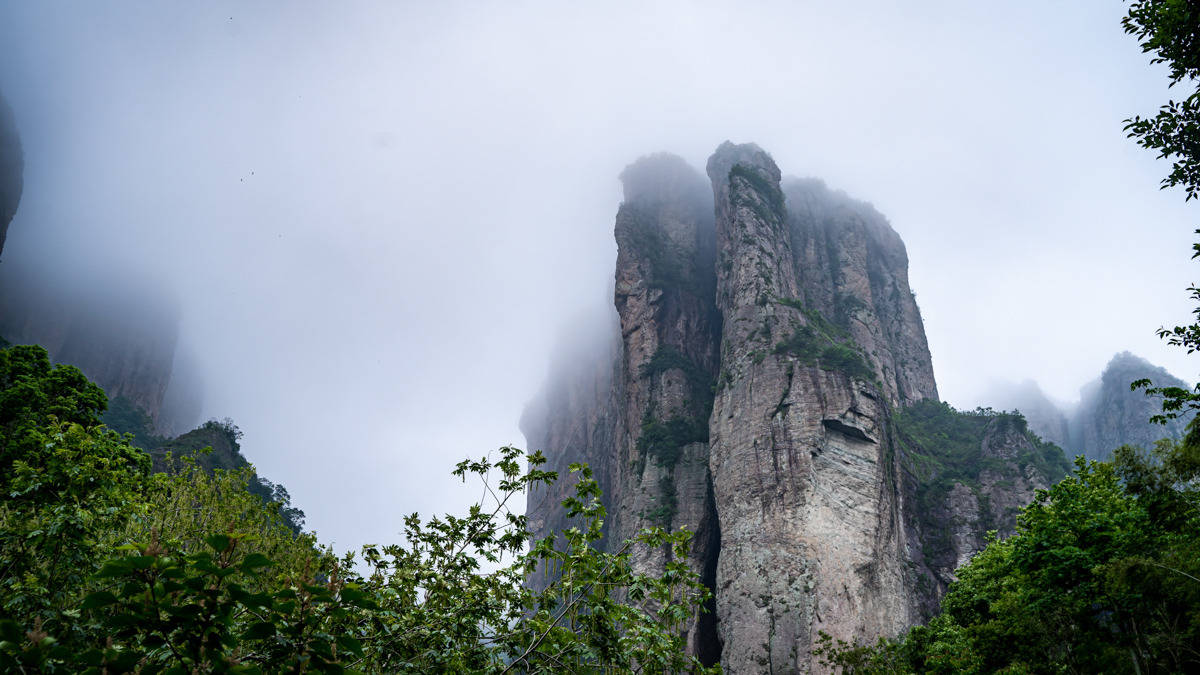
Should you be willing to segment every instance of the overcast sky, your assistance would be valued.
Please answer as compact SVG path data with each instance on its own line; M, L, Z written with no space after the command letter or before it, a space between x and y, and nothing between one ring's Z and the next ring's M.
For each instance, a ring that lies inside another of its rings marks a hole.
M267 477L285 484L323 538L342 547L395 539L404 513L451 509L468 497L447 474L456 460L509 443L524 445L517 418L542 381L556 334L579 313L611 310L612 222L620 197L617 173L639 155L666 149L700 167L721 140L755 141L772 153L785 174L816 177L878 207L905 240L942 397L959 407L979 405L993 381L1035 378L1051 396L1070 402L1116 351L1129 349L1195 382L1197 363L1159 343L1155 328L1189 320L1186 287L1200 275L1188 257L1200 210L1156 186L1169 167L1122 136L1122 118L1152 111L1167 97L1166 78L1121 31L1122 2L1031 2L784 2L490 3L0 2L0 89L14 108L26 150L26 190L4 253L52 270L85 261L143 278L180 297L184 337L206 377L205 417L232 417L244 430L243 450Z

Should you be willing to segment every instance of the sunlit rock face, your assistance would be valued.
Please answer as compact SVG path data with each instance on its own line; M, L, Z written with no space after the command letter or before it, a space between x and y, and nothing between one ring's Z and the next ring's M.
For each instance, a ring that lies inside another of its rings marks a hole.
M20 141L13 112L3 97L0 95L0 260L1 260L9 224L13 219L19 204L23 188L23 174L24 160Z
M1014 477L997 461L999 476L942 496L924 518L917 513L925 488L907 462L893 419L896 410L938 395L923 326L907 277L907 255L902 241L878 211L814 180L784 179L771 157L757 146L726 143L708 160L708 181L676 156L652 155L634 163L623 172L624 198L616 217L615 313L592 321L590 338L574 335L554 361L545 391L527 410L521 423L531 449L544 450L553 469L584 461L597 470L608 510L607 542L620 542L644 526L685 527L696 533L690 564L715 593L710 613L696 615L687 630L689 650L733 673L799 673L818 667L811 652L819 630L849 641L893 635L929 615L957 562L979 550L986 525L1008 517L1008 504L1028 498L1025 484L1011 495L1001 494ZM531 496L528 512L535 537L569 525L558 503L570 486L560 485ZM645 573L661 571L667 551L633 550L634 562ZM926 543L952 529L950 546L926 561ZM1000 435L979 444L979 453L1008 451ZM998 491L993 503L980 504L979 490ZM538 575L529 584L542 587L548 578Z

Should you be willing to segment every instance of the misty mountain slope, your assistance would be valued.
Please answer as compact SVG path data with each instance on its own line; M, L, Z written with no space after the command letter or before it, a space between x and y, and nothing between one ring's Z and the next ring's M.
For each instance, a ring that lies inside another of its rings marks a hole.
M1020 411L1029 421L1030 428L1041 436L1062 446L1069 455L1081 454L1090 459L1107 460L1115 448L1128 444L1148 448L1160 439L1181 440L1192 415L1186 414L1163 425L1150 423L1151 416L1161 413L1161 398L1146 396L1142 390L1131 391L1130 384L1139 379L1150 379L1155 387L1191 388L1164 369L1128 352L1122 352L1113 356L1099 377L1082 388L1079 403L1070 409L1051 402L1032 380L1019 385L995 386L986 398L994 407Z
M178 352L179 309L152 279L138 277L137 270L71 269L49 269L16 259L0 265L0 335L15 344L39 344L46 348L54 362L73 364L104 389L110 399L123 399L150 417L155 435L174 436L198 424L200 413L200 378L186 355Z
M1041 437L1067 450L1071 448L1068 413L1045 394L1034 380L1026 380L1020 383L997 383L989 390L985 398L989 406L997 410L1019 411L1026 419L1030 428Z
M894 635L930 614L959 562L981 548L987 528L1011 529L1015 509L1065 471L1062 451L1033 437L1020 416L958 413L939 402L922 321L908 282L907 253L898 235L875 209L811 180L783 179L772 157L757 146L726 143L707 162L708 184L677 156L646 156L623 171L624 199L616 215L615 325L610 314L580 323L596 330L590 341L577 337L555 357L544 393L526 410L521 423L531 448L545 451L552 469L583 461L594 467L605 490L610 545L646 526L685 527L697 534L689 563L714 593L713 614L694 617L688 627L688 648L707 662L720 661L728 672L803 672L812 669L811 649L819 630L847 640ZM563 485L530 496L530 525L539 538L570 524L558 503ZM634 550L635 565L648 573L661 572L666 551Z
M1161 398L1146 396L1142 390L1131 391L1129 383L1142 378L1150 379L1156 387L1170 386L1190 389L1189 385L1170 374L1166 370L1128 352L1122 352L1112 358L1098 380L1086 385L1081 394L1081 401L1070 422L1072 449L1092 459L1108 459L1115 448L1128 444L1149 448L1157 439L1166 438L1179 441L1184 435L1190 415L1171 420L1165 425L1150 424L1149 420L1152 415L1161 413Z
M40 344L46 348L55 362L75 364L111 397L149 416L157 435L175 435L196 424L200 408L198 377L188 360L177 353L179 311L173 298L166 297L159 284L134 270L111 268L111 261L99 255L84 264L38 264L31 260L6 261L0 268L0 338L16 344ZM23 188L24 157L12 110L0 95L0 252L2 256L7 230L20 202Z
M0 94L0 260L1 260L8 227L16 212L20 201L23 188L24 157L14 115L4 97Z

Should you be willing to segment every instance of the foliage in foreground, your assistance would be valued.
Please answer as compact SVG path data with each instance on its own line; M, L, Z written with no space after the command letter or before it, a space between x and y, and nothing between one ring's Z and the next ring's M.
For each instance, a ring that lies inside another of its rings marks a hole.
M41 347L0 349L0 592L0 671L37 672L251 673L256 672L712 672L684 653L683 628L709 593L686 566L690 533L646 529L635 540L640 546L672 548L674 556L661 576L640 575L630 565L629 544L612 554L598 548L605 513L597 483L586 466L572 466L576 492L563 503L576 525L555 537L530 543L525 516L511 512L509 504L532 486L558 479L538 467L545 459L507 446L495 460L462 461L453 474L480 479L489 498L462 516L405 520L405 543L364 549L361 560L317 548L312 535L295 536L278 508L246 490L253 469L208 472L192 461L178 459L172 472L150 475L147 455L98 423L106 405L103 393L71 366L52 366ZM535 569L554 569L558 579L538 593L522 584Z

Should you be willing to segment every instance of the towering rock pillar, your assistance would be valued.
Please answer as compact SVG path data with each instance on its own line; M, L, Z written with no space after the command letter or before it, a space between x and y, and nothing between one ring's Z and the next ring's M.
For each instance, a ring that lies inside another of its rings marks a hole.
M695 534L690 560L693 569L712 584L717 544L716 519L708 467L708 429L718 357L719 316L713 301L715 278L713 271L714 241L712 203L705 180L679 157L657 154L640 160L622 172L625 198L617 214L615 232L618 249L614 299L620 323L620 418L625 422L617 439L613 534L617 542L633 537L642 527L687 528ZM689 628L689 645L707 661L717 659L712 613L697 616ZM633 550L634 565L644 573L660 573L670 550Z
M877 371L847 330L803 300L779 171L769 156L755 146L724 144L708 162L717 213L717 305L723 317L720 371L710 425L710 465L720 529L720 549L716 576L718 627L727 672L805 672L811 668L811 649L818 629L845 639L897 633L911 621L896 459L890 435L887 399L895 395L895 380Z
M569 351L554 369L546 394L527 410L522 427L532 448L546 450L552 470L587 461L599 476L610 518L606 540L617 546L644 526L685 527L696 533L689 563L714 593L713 612L696 616L688 628L688 648L708 663L718 659L730 673L812 671L813 638L821 629L840 639L872 641L910 626L935 600L938 587L922 557L922 530L908 503L924 494L904 470L891 411L937 394L920 315L907 282L907 255L898 236L874 209L812 181L782 181L772 157L756 146L725 143L708 162L709 185L675 156L644 157L622 173L625 193L614 227L618 250L614 290L616 313L596 321L591 349ZM562 483L530 497L529 516L535 536L544 537L568 525L559 502L570 486ZM644 573L662 570L668 550L633 550L633 562Z
M8 226L15 214L20 200L23 188L23 153L12 110L0 95L0 256L2 256Z

